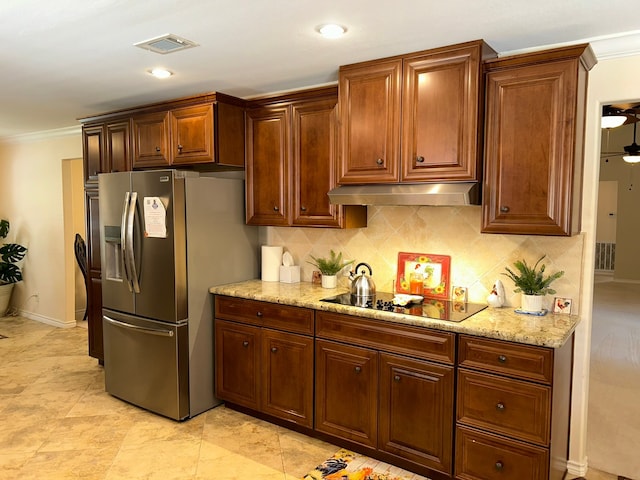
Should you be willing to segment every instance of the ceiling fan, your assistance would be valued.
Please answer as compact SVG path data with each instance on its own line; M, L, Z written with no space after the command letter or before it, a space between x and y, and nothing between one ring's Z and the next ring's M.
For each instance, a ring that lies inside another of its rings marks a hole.
M634 130L632 144L623 147L624 151L618 152L602 151L601 158L608 162L608 158L622 156L624 161L628 163L636 163L640 162L640 146L636 142L636 129L637 123L640 119L636 116L640 113L640 104L619 104L617 105L605 105L603 108L602 124L606 131L606 144L608 149L610 131L613 126L606 127L605 119L610 119L614 117L618 118L622 122L618 126L629 124L633 124Z

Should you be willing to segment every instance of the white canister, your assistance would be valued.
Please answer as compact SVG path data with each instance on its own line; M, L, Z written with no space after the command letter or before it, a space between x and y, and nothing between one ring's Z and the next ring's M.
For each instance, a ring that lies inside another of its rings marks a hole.
M263 245L261 248L261 277L262 281L277 282L279 281L280 273L280 267L282 263L283 247L281 246L273 246Z

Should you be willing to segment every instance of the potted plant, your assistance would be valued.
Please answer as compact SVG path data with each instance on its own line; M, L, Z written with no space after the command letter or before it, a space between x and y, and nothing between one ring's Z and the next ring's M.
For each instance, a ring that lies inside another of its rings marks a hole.
M322 275L322 286L325 288L335 288L337 284L337 275L344 267L353 263L353 260L346 262L343 261L342 253L341 252L337 254L331 249L329 258L317 258L311 255L312 261L307 262L317 267L320 271Z
M539 263L545 258L544 254L531 268L525 260L519 260L513 263L517 272L505 266L506 273L502 273L513 281L516 287L513 291L517 293L522 292L522 302L521 311L536 313L543 310L542 305L543 297L547 294L554 294L557 292L550 287L551 283L561 277L565 271L561 271L545 276L546 265Z
M16 264L23 259L27 251L27 247L14 243L4 243L0 248L0 316L4 316L8 308L9 302L15 283L22 281L22 273L20 267ZM9 232L10 224L7 220L2 219L0 222L0 238L6 238Z

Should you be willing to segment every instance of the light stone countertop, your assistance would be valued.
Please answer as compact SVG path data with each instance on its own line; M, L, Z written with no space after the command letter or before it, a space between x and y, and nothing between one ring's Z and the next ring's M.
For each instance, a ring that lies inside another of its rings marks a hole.
M570 337L580 320L577 315L555 314L549 313L542 317L515 313L512 306L498 309L489 307L461 322L432 319L367 308L342 305L320 301L321 299L349 292L344 288L326 289L308 282L290 284L277 282L264 282L260 280L250 280L242 282L211 287L210 293L308 308L419 326L440 330L510 341L525 344L557 348L562 346Z

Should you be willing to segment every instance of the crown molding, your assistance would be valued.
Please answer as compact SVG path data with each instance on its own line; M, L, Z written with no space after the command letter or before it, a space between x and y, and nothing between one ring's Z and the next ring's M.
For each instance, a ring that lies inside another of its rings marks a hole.
M71 126L73 127L68 127L21 134L11 135L0 138L0 142L12 143L16 143L49 139L75 135L80 135L82 131L81 126Z

